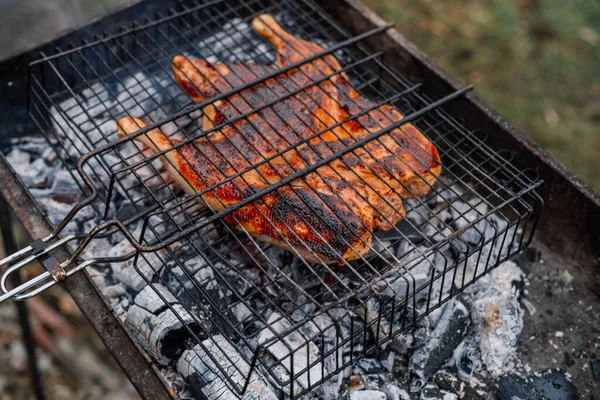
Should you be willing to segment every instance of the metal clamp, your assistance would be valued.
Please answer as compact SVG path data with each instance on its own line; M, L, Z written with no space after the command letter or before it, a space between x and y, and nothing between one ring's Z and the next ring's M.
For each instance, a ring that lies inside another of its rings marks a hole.
M18 261L16 264L9 266L0 279L0 287L3 293L0 297L0 303L8 299L19 300L25 300L34 296L63 281L68 277L94 263L95 259L88 260L68 270L64 269L73 262L73 259L69 259L61 263L50 253L71 241L79 237L75 235L70 235L48 244L54 237L54 235L50 235L44 238L36 240L26 247L0 261L0 267ZM40 262L46 269L46 271L12 289L8 289L7 282L11 274L23 268L34 261Z

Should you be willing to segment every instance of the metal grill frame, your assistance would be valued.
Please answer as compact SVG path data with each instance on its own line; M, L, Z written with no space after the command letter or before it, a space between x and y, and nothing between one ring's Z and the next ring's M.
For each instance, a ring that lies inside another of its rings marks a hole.
M511 205L513 201L518 203L528 196L530 196L531 200L534 204L534 206L530 208L523 214L518 216L513 223L519 224L523 222L526 224L529 222L532 224L530 228L534 228L537 214L541 201L536 191L540 184L539 182L532 180L525 175L523 175L508 165L505 157L500 157L497 153L487 148L484 143L485 137L479 139L476 137L472 137L471 133L466 131L462 128L460 123L452 119L445 113L437 108L442 103L438 102L433 102L426 97L418 93L418 85L409 84L403 79L397 77L398 81L405 86L404 90L398 94L413 96L426 105L412 109L412 113L408 113L409 117L408 120L413 119L415 119L415 123L423 120L431 114L434 114L438 118L447 123L450 123L457 130L461 129L465 138L465 143L459 143L463 145L471 146L471 149L461 154L462 149L451 147L449 151L455 151L464 158L473 157L473 154L477 154L477 152L491 156L491 158L486 160L482 160L480 165L475 165L483 170L485 165L488 162L496 165L487 174L505 174L513 179L517 184L517 186L523 186L522 190L514 193L502 203L495 208L500 209L509 205ZM95 44L85 44L82 48L78 48L57 54L57 55L45 58L34 64L33 68L55 60L64 60L63 57L75 54L83 49L89 49L94 47L92 46L103 46L111 41L118 40L121 38L125 38L132 32L125 32L121 35L101 39L101 41ZM135 256L136 260L140 255L144 257L143 253L150 251L155 251L163 248L168 245L173 243L176 239L170 239L171 243L162 241L157 244L143 244L145 240L143 235L141 239L137 239L132 236L125 236L133 242L133 244L136 248L136 253L128 256L127 258ZM519 246L515 249L514 253L516 253L526 245L531 238L534 230L527 228L523 230L526 231L527 235L522 235L520 239ZM394 315L396 307L403 309L405 313L407 311L406 304L407 304L409 299L414 298L415 293L423 289L412 288L412 295L407 294L406 298L407 302L397 305L393 305L390 312ZM79 163L80 172L83 171L82 165L85 165L85 162L95 155L107 149L112 149L115 144L111 143L94 152L95 154L85 156ZM383 62L377 58L380 56L377 54L370 54L363 57L363 60L369 57L369 61L373 61L377 63L379 68L387 68ZM90 184L92 181L88 176L88 189L92 189L90 201L81 206L93 205L92 201L96 198L96 192L92 190L96 188L94 183ZM506 229L500 232L489 240L493 243L498 239L502 238L503 243L509 231L510 226L507 226ZM193 235L198 226L193 225L178 236L180 239L190 235ZM115 234L115 230L109 231L109 233L102 232L110 227L109 223L102 226L99 226L95 234ZM483 248L483 244L480 248L476 249L475 248L471 254L467 254L463 261L466 263L468 258L474 255L480 256L480 252ZM409 325L417 320L416 315L409 319L408 324L403 320L401 329L396 332L396 334ZM162 22L154 22L143 27L135 28L133 32L139 32L150 27L153 27ZM481 274L492 268L501 261L499 256L495 263L494 261L487 265ZM467 285L477 278L479 276L473 276L472 280L465 281L465 276L463 276L463 281L461 285L460 290L464 289ZM199 108L203 105L198 105L181 111L181 116ZM47 133L52 132L43 126L43 122L39 122L39 117L36 121L41 131ZM349 45L354 43L361 39L358 38L365 38L369 36L369 34L367 34L347 40L352 40ZM421 317L432 311L435 307L439 307L442 303L441 301L432 307L427 306L427 312L422 315ZM417 258L427 258L428 254L418 254L406 263L410 263ZM108 206L110 202L110 194L104 199L105 206L103 210L108 210ZM319 15L324 17L325 15L316 6L311 4L310 8L314 10L318 10ZM34 71L30 76L30 80L35 86L36 82L36 75ZM448 271L457 271L459 262L458 262L453 266L449 266ZM455 168L452 163L443 163L444 169L449 168ZM164 21L172 21L181 15L175 15L166 18ZM122 221L118 221L123 224L122 228L126 228L121 231L126 234L127 231L126 226L127 224ZM119 261L99 258L96 262ZM66 76L57 69L55 71L59 77ZM243 392L243 388L235 387L233 388L239 393ZM114 183L118 179L110 180L109 188L111 188ZM141 130L138 134L143 134L151 128L149 127L144 130ZM379 323L375 321L376 326L375 330L379 332ZM48 141L55 144L61 142L56 142L49 137ZM374 34L384 30L383 29L378 29L370 34ZM462 161L459 157L454 163L457 164ZM256 358L252 360L248 360L254 367L254 362ZM445 244L449 244L451 238L446 238L449 240L443 243ZM376 340L377 343L383 342L383 337L381 342L378 337ZM294 385L294 379L290 379L290 384ZM35 100L32 112L35 114ZM513 252L509 252L505 258L508 258ZM334 25L332 25L342 32L341 28ZM225 214L217 215L217 217L211 217L215 219ZM261 349L256 349L256 353L259 354ZM103 208L97 208L97 211L101 212ZM366 49L362 48L357 50L364 51L366 52ZM306 1L302 1L303 4L310 4ZM72 259L78 256L77 251ZM123 142L130 140L130 138L126 138ZM509 240L515 240L515 235ZM445 277L447 271L444 271L443 277ZM460 176L456 176L459 180L463 177ZM156 124L158 125L166 122L164 121ZM380 134L386 133L388 131L382 131ZM67 164L72 160L65 160ZM148 217L147 213L141 217ZM407 120L403 120L402 123L403 125ZM83 238L82 236L78 236L77 239ZM249 3L261 3L257 1ZM284 2L286 5L292 2ZM67 88L71 88L71 85L67 85ZM263 193L260 193L256 196L263 195ZM527 205L526 200L522 203ZM111 177L115 176L114 171ZM301 370L298 374L304 373ZM64 79L63 83L68 83ZM108 190L108 194L113 191ZM410 215L410 210L406 213ZM305 388L307 391L311 387ZM86 191L85 186L82 190ZM215 101L212 98L210 102ZM452 277L454 281L456 276ZM369 82L365 78L365 82ZM43 84L39 86L43 88ZM160 171L156 171L157 175ZM85 176L85 172L81 175ZM465 172L467 176L469 172ZM221 2L213 2L216 3L223 3ZM480 217L485 219L485 216ZM147 218L146 221L151 220ZM138 246L135 245L137 241ZM350 362L354 361L352 358ZM83 242L86 243L87 239ZM406 273L410 276L409 272ZM444 137L442 134L442 140ZM295 349L289 349L292 351ZM267 365L265 368L269 368ZM476 135L480 133L475 133ZM415 308L413 308L414 313Z

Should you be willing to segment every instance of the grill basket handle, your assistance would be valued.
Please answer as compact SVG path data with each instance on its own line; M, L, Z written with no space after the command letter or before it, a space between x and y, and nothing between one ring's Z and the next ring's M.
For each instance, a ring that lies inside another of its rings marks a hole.
M0 303L10 299L19 301L28 299L63 281L68 277L94 263L94 259L87 260L66 271L64 268L70 264L72 260L69 259L61 263L50 253L79 237L75 235L70 235L48 244L54 238L53 234L42 239L38 239L28 246L1 260L0 261L0 268L4 266L9 266L0 278L0 288L3 293L0 297ZM7 282L10 275L24 268L36 260L45 267L46 271L34 277L14 288L8 289Z

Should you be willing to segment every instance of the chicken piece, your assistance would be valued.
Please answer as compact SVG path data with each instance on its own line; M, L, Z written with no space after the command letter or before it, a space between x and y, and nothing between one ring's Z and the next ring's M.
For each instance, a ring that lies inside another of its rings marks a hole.
M367 252L371 244L373 227L373 213L360 213L361 202L351 198L349 205L331 191L316 191L313 187L320 187L324 184L316 175L310 184L300 178L228 214L224 219L227 223L263 241L293 252L309 262L332 263L356 259ZM276 181L277 171L268 162L224 183L226 179L258 162L258 157L246 162L245 156L252 156L252 152L242 153L233 146L229 140L235 135L233 127L225 127L197 140L174 149L182 141L168 138L156 128L135 138L155 152L167 151L161 158L168 172L184 191L192 196L201 193L201 200L214 211L219 211L240 201L269 186ZM144 122L135 118L128 117L118 120L119 133L121 137L134 133L146 126ZM344 182L340 177L338 190L351 190ZM204 192L207 188L215 186L211 190Z
M421 196L429 192L431 187L441 172L441 161L436 147L412 124L405 124L363 147L366 152L359 151L372 169L405 197ZM377 108L376 103L359 94L351 85L344 74L336 74L324 85L319 85L320 89L328 94L327 99L319 104L338 122L343 121L358 113L375 108L367 114L342 125L346 131L351 132L355 139L360 139L385 128L402 119L403 115L391 105L385 104ZM252 27L273 44L278 51L277 64L282 68L311 56L324 50L320 45L297 38L282 29L271 15L265 14L253 18ZM310 85L315 81L340 70L340 65L332 54L305 64L299 68L303 73L296 73L296 69L288 73L300 87L318 88ZM356 129L357 120L363 129ZM392 180L387 173L392 175Z
M237 147L245 153L258 151L265 158L277 153L283 153L276 163L276 169L282 178L303 169L347 146L326 128L335 123L318 104L308 98L301 100L293 96L281 101L276 100L289 93L290 77L282 75L213 103L205 108L203 128L208 129L216 125L222 125L225 121L239 119L232 124L235 129L230 134ZM361 159L351 152L331 162L306 176L306 180L318 191L328 194L336 193L344 203L359 202L357 213L361 215L367 212L374 217L374 229L389 230L404 217L401 197L383 180L378 178ZM254 63L240 64L210 63L204 60L188 60L181 55L174 58L173 69L176 79L195 101L210 98L250 81L272 70ZM323 131L325 132L307 143L299 144L302 140ZM307 113L309 109L323 115L317 116ZM245 118L237 118L243 114L251 114ZM346 133L350 143L355 141ZM271 107L264 106L275 101ZM252 112L260 107L260 112ZM244 143L250 141L251 147ZM323 123L324 118L329 124Z
M343 149L349 145L402 119L402 114L390 105L380 106L359 94L350 84L334 56L327 55L204 106L202 129L212 131L202 138L168 151L181 142L164 136L156 129L135 138L155 151L167 151L162 159L170 175L190 195L201 193L201 200L215 211L222 210ZM226 222L264 241L297 253L309 262L340 263L356 259L368 252L374 231L390 229L405 216L401 198L426 194L440 172L441 166L436 148L410 123L400 127L360 148L339 157L298 179L227 215ZM195 102L202 102L273 72L273 68L253 63L236 64L187 59L176 55L172 66L175 79ZM324 50L314 43L296 38L281 28L270 15L262 15L253 19L252 26L276 46L278 52L277 65L284 67ZM144 126L143 121L127 118L119 121L120 135L131 134ZM357 119L352 116L368 109L373 109ZM241 176L230 179L243 170ZM292 96L289 92L301 90Z

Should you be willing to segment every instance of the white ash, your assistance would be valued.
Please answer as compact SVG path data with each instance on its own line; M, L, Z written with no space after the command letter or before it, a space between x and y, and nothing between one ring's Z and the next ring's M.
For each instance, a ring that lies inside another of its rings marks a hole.
M135 298L134 303L140 307L145 309L155 314L161 310L166 308L168 304L177 304L178 302L166 287L161 284L156 284L152 286L146 286Z
M306 338L302 333L292 329L292 324L288 319L277 313L272 313L267 322L268 326L258 336L258 344L265 347L268 352L278 361L274 369L278 375L278 384L283 386L284 391L291 395L291 377L292 368L296 377L293 384L294 396L315 384L321 382L323 378L321 360L319 356L320 352L317 346ZM283 335L283 341L275 338Z
M411 399L410 395L406 390L399 387L398 385L394 384L387 384L385 389L384 390L387 396L387 400L409 400Z
M477 294L473 303L472 310L473 322L478 326L479 338L479 346L483 363L492 376L498 377L512 369L511 362L516 352L517 341L523 326L523 315L518 298L519 294L517 288L513 286L513 282L520 282L524 275L520 268L514 263L509 261L503 264L489 274L489 285L487 289Z
M177 364L178 371L189 383L193 391L199 391L198 396L204 395L208 400L259 400L277 400L278 398L272 388L258 370L254 370L249 383L247 392L241 397L228 387L225 379L221 374L221 369L227 371L227 378L231 379L239 388L243 386L250 372L250 367L239 352L222 335L217 335L203 341L190 350L186 350L180 358Z
M478 358L474 357L471 348L466 341L463 341L455 348L451 359L447 365L456 369L457 376L464 381L472 381L474 377L474 373L480 368L481 363Z
M109 299L114 298L118 298L122 296L126 295L126 286L121 283L118 284L109 286L106 286L101 289L104 296Z
M7 161L12 165L23 165L23 167L20 171L20 176L24 183L28 188L45 187L51 185L53 176L49 174L50 169L45 158L41 157L36 158L32 161L32 156L30 153L17 149L16 149L7 154Z
M166 346L173 337L183 336L184 338L188 336L186 331L187 327L193 325L194 320L191 316L179 303L172 306L173 310L166 309L157 315L135 304L127 310L125 323L141 345L158 362L164 365L170 364L178 348L171 345Z
M361 391L354 391L350 393L349 400L385 400L388 398L384 392L376 390L363 390Z

